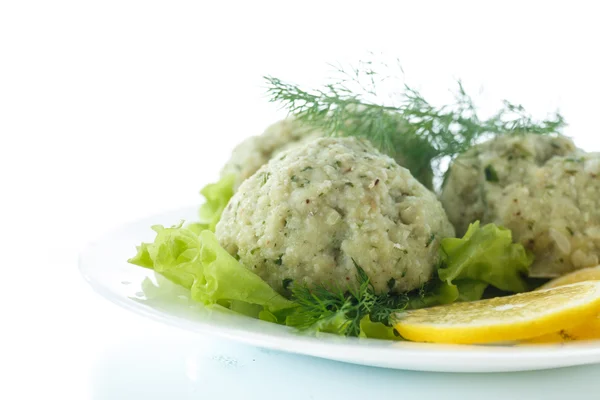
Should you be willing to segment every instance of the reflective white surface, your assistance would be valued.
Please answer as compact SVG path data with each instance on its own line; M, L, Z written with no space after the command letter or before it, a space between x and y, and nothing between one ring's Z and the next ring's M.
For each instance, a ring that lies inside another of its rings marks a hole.
M92 386L95 400L134 399L248 399L379 399L398 398L466 400L477 399L595 399L600 388L597 377L600 372L600 365L514 373L468 374L426 373L368 367L265 350L184 332L178 332L166 338L155 335L121 343L107 350L98 360L93 369Z
M600 341L540 346L457 346L349 338L327 335L318 338L299 334L290 328L230 313L208 309L190 299L186 291L164 279L156 280L153 271L126 263L127 258L133 255L135 245L152 239L154 234L149 227L156 224L173 225L182 220L194 220L197 207L191 207L144 219L128 224L90 245L80 258L80 269L84 277L99 294L130 311L146 316L169 325L204 334L210 334L265 348L372 366L423 371L452 372L483 372L518 371L562 367L600 362Z

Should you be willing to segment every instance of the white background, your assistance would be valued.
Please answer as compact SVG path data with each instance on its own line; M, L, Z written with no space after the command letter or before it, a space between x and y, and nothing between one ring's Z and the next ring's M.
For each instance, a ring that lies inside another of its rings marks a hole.
M600 150L598 116L600 24L591 2L508 1L490 2L331 2L71 1L0 1L0 298L1 321L0 336L0 398L70 398L83 399L214 398L219 387L229 390L222 398L233 397L232 382L240 382L245 398L269 398L274 390L288 398L319 398L337 393L353 399L367 375L382 396L404 389L423 398L434 395L437 387L446 398L468 398L469 389L509 396L513 384L533 399L544 384L547 399L572 385L591 385L600 369L593 367L540 374L450 378L445 375L404 374L266 353L237 345L198 338L144 320L112 306L92 293L77 273L77 252L88 242L122 223L168 209L199 202L198 188L215 178L236 142L260 131L283 114L264 99L261 75L270 74L308 84L318 84L329 72L326 62L356 61L370 50L401 58L408 79L434 100L444 101L454 78L462 78L471 92L483 91L478 100L488 110L504 97L522 103L539 117L559 107L570 124L566 132L587 150Z

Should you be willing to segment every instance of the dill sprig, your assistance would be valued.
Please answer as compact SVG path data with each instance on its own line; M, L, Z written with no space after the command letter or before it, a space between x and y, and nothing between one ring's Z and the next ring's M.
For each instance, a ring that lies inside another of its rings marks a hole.
M360 322L365 316L370 315L371 321L384 323L389 326L391 314L406 308L409 302L407 294L398 295L394 294L375 294L374 288L364 270L353 260L357 273L358 289L353 289L349 287L345 290L340 289L330 290L320 285L311 289L305 286L293 286L292 291L292 298L298 306L291 315L287 317L286 324L303 330L314 329L349 336L358 336L360 332Z
M333 136L355 136L367 138L384 152L394 157L420 179L433 168L439 168L439 161L445 157L455 157L483 139L501 135L532 133L541 135L559 133L565 125L565 119L557 112L540 121L534 119L521 105L506 101L502 103L503 107L486 120L479 117L472 97L466 93L462 81L458 81L452 105L436 106L425 99L420 92L404 83L389 105L383 104L378 88L384 81L395 78L389 75L381 76L372 62L367 61L349 69L339 66L335 68L339 78L319 89L309 90L271 76L265 76L267 94L270 102L278 103L298 119ZM404 71L399 67L400 75Z

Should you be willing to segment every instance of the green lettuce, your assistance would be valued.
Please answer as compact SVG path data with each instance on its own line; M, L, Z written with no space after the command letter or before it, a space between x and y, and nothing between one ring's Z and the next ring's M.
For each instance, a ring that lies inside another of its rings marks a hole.
M522 245L513 243L511 230L506 229L489 223L481 228L479 222L474 222L469 228L463 238L446 238L441 241L442 264L438 270L439 279L449 284L456 284L464 280L479 282L478 286L468 285L463 290L470 290L468 297L471 298L481 290L483 294L482 283L491 285L502 290L512 292L525 292L528 288L524 278L534 258L527 252Z
M478 281L469 279L464 279L459 281L455 282L458 292L458 296L456 301L463 302L473 301L480 300L483 296L485 290L488 286L488 283L482 281Z
M372 322L369 314L361 319L360 324L360 330L359 337L368 338L388 340L403 340L395 331L393 327L385 324L381 322Z
M200 192L205 199L199 210L199 217L198 222L189 224L187 228L198 234L205 230L215 231L216 226L219 221L224 210L234 193L234 189L235 175L228 175L221 178L218 182L206 185Z
M403 340L394 331L390 318L398 310L429 307L461 301L479 301L488 286L504 291L519 292L526 290L527 286L523 277L532 261L531 257L520 244L513 244L510 231L491 224L480 227L479 222L472 224L463 238L445 238L441 242L442 261L433 278L417 290L392 296L375 293L365 272L356 264L361 289L332 292L324 288L297 287L292 290L294 296L289 300L280 295L258 276L246 268L219 245L214 233L207 229L208 223L194 224L183 227L183 223L169 228L154 226L156 237L153 243L141 243L130 263L152 269L169 280L189 290L191 299L218 308L270 322L286 325L317 334L321 332L389 340ZM216 224L225 205L216 206L228 185L215 185L208 188L207 203L212 205L204 207L206 217L212 213L212 225Z
M407 308L412 309L417 309L452 303L456 301L459 297L459 290L456 285L447 283L434 278L424 285L421 289L408 293L408 303Z
M344 312L340 311L327 318L323 318L311 326L309 329L305 330L306 332L317 333L323 332L324 333L329 333L341 335L345 332L347 328L351 321ZM296 326L289 317L286 320L286 325L295 327Z
M276 292L258 276L247 269L221 247L213 233L207 230L203 231L198 235L194 231L179 225L169 228L158 226L151 227L157 234L153 243L142 243L137 249L137 254L128 261L133 264L152 269L174 282L190 290L191 298L207 305L216 304L224 305L243 314L258 317L261 307L273 313L295 305Z

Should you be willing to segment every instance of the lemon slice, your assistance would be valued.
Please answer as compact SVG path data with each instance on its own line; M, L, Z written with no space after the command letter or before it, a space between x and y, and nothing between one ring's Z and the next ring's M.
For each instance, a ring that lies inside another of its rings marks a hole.
M541 286L538 290L542 290L575 283L586 281L595 280L600 280L600 264L599 266L591 267L582 269L572 272L560 277L554 279Z
M571 341L600 339L600 316L595 317L573 328L556 332L531 339L524 342L526 344L565 343ZM558 278L551 280L536 290L542 290L571 284L585 281L600 280L600 266L596 266L575 271Z
M552 333L531 339L524 342L526 344L537 344L564 343L579 340L587 340L600 339L600 315L573 328ZM542 290L562 286L585 281L600 280L600 266L596 266L575 271L558 278L551 280L536 290Z
M473 302L457 303L425 309L413 310L397 313L394 320L394 327L404 338L412 341L442 343L469 344L525 340L572 328L591 318L595 318L600 311L600 281L588 281L550 289L524 293L516 295Z
M524 341L524 344L541 344L564 343L575 341L588 340L595 340L600 339L600 316L597 316L583 323L572 328L563 330L531 339Z

